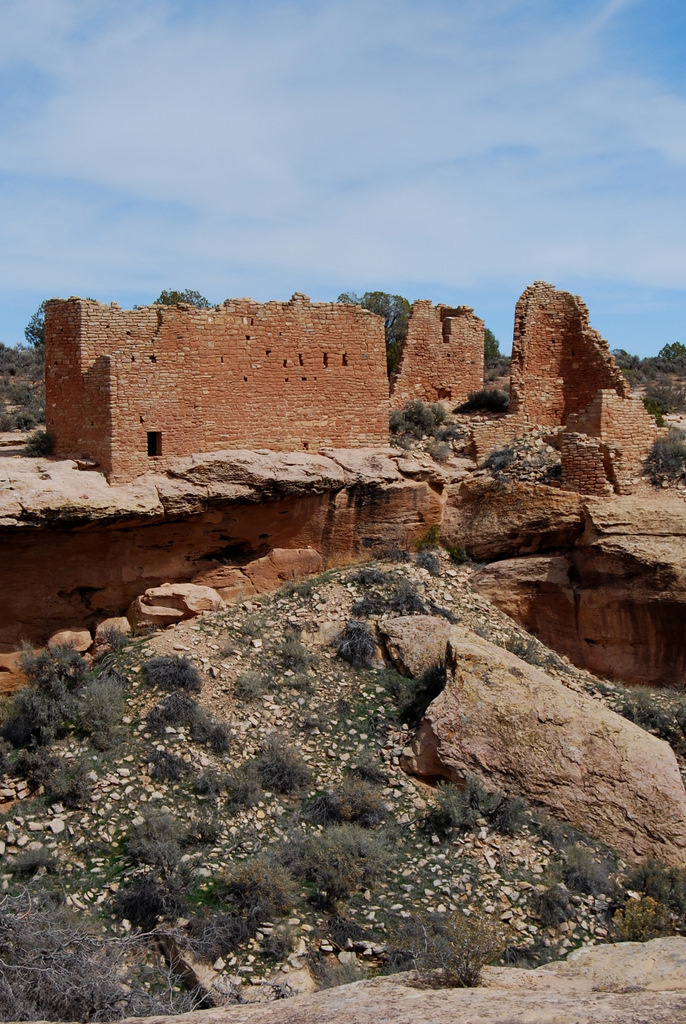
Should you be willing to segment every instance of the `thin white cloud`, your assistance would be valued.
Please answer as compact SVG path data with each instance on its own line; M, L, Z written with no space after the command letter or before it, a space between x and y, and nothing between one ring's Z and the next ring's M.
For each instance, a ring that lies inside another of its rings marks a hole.
M516 278L584 276L686 288L685 98L665 85L607 60L603 41L628 2L586 3L581 14L561 16L542 1L440 2L333 0L324 3L180 4L126 0L5 0L0 62L9 90L0 127L0 236L4 286L27 288L39 279L50 292L193 284L222 299L231 290L267 295L283 282L428 282L444 287ZM39 72L40 79L28 99L24 82Z

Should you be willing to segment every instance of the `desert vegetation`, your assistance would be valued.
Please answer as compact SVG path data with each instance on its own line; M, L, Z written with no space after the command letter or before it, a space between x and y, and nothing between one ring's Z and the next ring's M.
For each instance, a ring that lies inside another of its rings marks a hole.
M5 963L0 1002L6 1018L93 1020L143 1013L177 1012L207 1003L207 983L193 982L189 963L202 962L224 1000L241 1001L252 979L273 997L289 994L289 972L306 966L321 986L395 970L417 970L441 984L472 985L488 962L540 964L584 943L683 932L686 928L686 874L651 861L633 870L597 842L475 778L429 787L402 772L401 756L428 705L445 687L445 670L438 664L414 680L384 665L373 624L385 615L437 614L456 621L551 672L574 677L638 724L664 737L683 756L682 698L602 684L557 657L468 588L469 565L442 550L438 530L430 530L413 549L389 544L390 559L338 570L156 634L134 637L108 656L106 664L89 664L69 647L24 653L30 685L3 704L0 771L16 799L1 812L0 952ZM310 625L334 607L342 622L342 634L321 643ZM24 982L29 956L47 973L40 993Z

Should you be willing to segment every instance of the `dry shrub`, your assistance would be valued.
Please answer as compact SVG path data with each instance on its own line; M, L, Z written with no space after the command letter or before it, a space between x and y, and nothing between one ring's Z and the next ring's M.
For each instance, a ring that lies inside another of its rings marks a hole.
M504 947L504 940L493 923L485 916L466 916L459 911L453 914L435 915L419 914L403 921L391 934L391 948L390 966L396 970L405 970L411 967L420 972L440 972L441 981L452 987L472 987L479 984L482 969L500 955Z

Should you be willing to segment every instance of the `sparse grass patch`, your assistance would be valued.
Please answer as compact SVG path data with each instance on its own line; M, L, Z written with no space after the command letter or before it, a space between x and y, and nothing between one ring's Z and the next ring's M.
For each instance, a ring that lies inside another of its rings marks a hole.
M646 461L646 468L652 482L656 486L660 486L664 482L675 482L686 478L686 433L678 427L670 427L667 436L657 438Z

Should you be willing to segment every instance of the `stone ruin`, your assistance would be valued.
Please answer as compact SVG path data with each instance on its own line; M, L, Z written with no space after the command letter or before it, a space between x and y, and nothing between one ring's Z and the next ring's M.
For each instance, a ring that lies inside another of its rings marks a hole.
M103 469L111 482L124 482L150 471L166 472L179 457L227 449L317 450L328 447L387 446L388 438L389 391L383 319L351 304L314 303L298 292L287 302L258 303L248 299L235 299L213 308L153 305L129 311L87 299L50 300L46 305L46 424L61 455L89 460ZM410 398L461 401L483 381L483 323L466 307L450 308L420 301L413 305L400 367L391 387L396 404Z
M454 404L466 402L470 392L478 390L483 386L484 366L484 321L475 316L473 309L465 305L454 308L443 305L434 306L430 301L422 300L412 303L407 334L391 384L391 396L396 406L417 399L427 402L449 401Z
M383 320L356 305L313 302L298 292L286 303L233 299L211 309L155 305L128 311L87 299L50 300L46 305L46 424L60 454L101 466L111 482L124 482L151 471L166 472L179 457L227 449L318 450L329 447L380 447L388 445L388 404L399 406L409 400L458 404L484 385L484 322L467 306L450 307L421 300L412 305L406 338L390 386L387 377ZM657 428L615 364L606 341L590 326L588 311L581 299L539 280L526 289L516 305L509 414L472 424L473 452L479 460L538 425L550 427L561 450L562 489L591 494L628 493L657 434Z
M540 280L525 290L516 305L511 370L509 414L500 418L473 425L474 451L479 460L538 425L555 428L561 452L561 489L587 494L629 493L642 471L644 461L659 432L654 420L646 411L640 399L631 397L629 384L610 354L608 343L590 326L588 310L582 299Z

